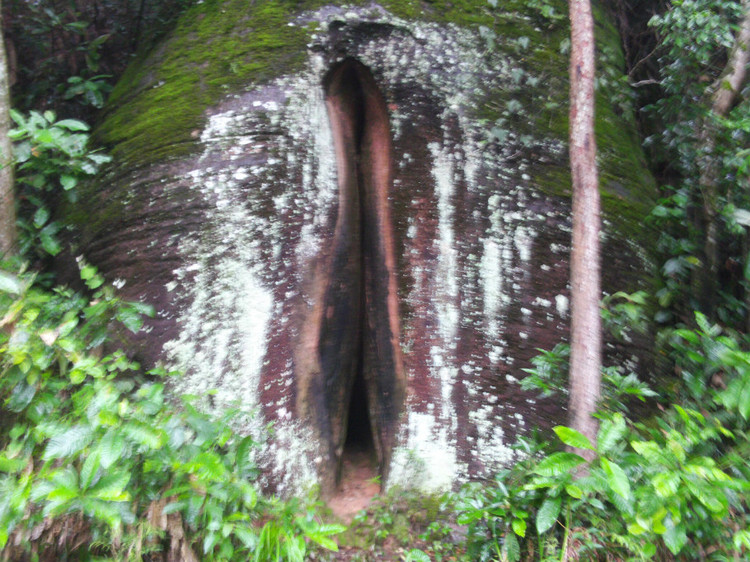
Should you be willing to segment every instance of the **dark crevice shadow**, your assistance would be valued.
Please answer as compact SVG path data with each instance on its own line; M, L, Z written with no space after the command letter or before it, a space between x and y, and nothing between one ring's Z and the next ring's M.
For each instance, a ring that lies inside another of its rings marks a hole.
M354 59L346 59L332 67L324 81L327 107L336 151L339 203L335 234L329 249L330 258L317 343L320 371L311 382L311 394L318 406L311 413L319 433L329 444L333 485L340 485L342 477L346 478L345 459L350 465L355 455L362 474L363 458L371 465L373 474L386 478L397 425L403 404L405 386L400 348L396 291L394 237L391 226L389 194L392 180L392 152L387 105L369 69Z

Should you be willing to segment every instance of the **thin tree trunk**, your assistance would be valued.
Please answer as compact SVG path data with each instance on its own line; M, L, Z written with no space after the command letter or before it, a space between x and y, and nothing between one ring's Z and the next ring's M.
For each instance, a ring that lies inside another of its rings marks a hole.
M2 31L2 1L0 0L0 258L7 256L14 249L16 241L16 222L14 192L14 180L12 160L12 146L8 134L11 125L9 112L10 108L9 82L8 67Z
M573 191L573 225L571 259L571 338L569 424L595 443L598 424L593 416L600 393L601 372L600 267L599 249L600 209L594 128L594 113L595 97L594 86L595 64L594 23L589 0L570 0L571 39L570 90L570 129L569 144ZM591 451L580 451L587 458L592 459Z
M718 133L718 125L716 118L725 117L732 107L747 78L747 67L750 62L750 0L743 0L744 16L725 69L707 92L710 97L710 112L700 125L699 140L701 154L699 185L702 201L704 236L703 256L704 262L698 273L697 296L700 300L702 312L710 318L714 317L718 291L720 231L719 187L720 163L715 152Z

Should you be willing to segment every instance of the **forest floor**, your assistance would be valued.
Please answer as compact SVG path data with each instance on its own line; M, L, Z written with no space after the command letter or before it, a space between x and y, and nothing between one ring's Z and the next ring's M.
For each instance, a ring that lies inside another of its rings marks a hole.
M407 553L412 549L422 549L434 562L447 562L465 560L464 553L458 545L463 543L465 529L455 523L451 516L453 511L446 506L446 496L426 496L413 492L394 490L382 495L376 467L369 453L364 451L351 451L344 457L340 489L328 502L332 517L346 525L349 529L337 537L339 552L318 551L312 559L323 562L396 562L405 560Z
M380 493L381 489L376 469L371 459L371 454L365 450L356 450L344 456L342 463L342 470L341 483L338 491L327 503L334 516L341 520L347 525L351 523L353 518L356 513L367 508L375 496Z

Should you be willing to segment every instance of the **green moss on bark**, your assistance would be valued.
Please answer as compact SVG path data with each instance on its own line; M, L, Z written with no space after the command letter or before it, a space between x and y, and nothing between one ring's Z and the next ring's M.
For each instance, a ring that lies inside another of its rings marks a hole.
M322 0L205 0L185 13L172 33L155 51L133 63L113 91L104 120L96 132L97 140L108 146L121 165L131 169L187 154L199 148L195 140L203 127L205 111L227 95L301 68L307 57L307 45L314 30L290 22L298 12L333 3ZM552 141L567 144L568 56L563 47L568 37L567 4L564 0L546 0L554 9L553 17L540 11L540 4L521 0L500 1L495 9L483 0L381 0L382 6L396 16L491 30L495 36L483 56L506 56L517 68L519 81L500 91L488 91L475 111L491 128L498 119L505 119L505 127L536 142ZM617 32L600 5L595 5L600 63L600 85L597 96L597 134L604 213L623 226L622 232L643 238L642 219L650 203L654 185L646 168L631 116L619 108L616 74L624 66ZM552 195L569 196L570 180L566 156L555 162L541 162L530 171L534 184ZM364 0L356 0L348 5L364 4Z
M248 2L244 0L206 0L190 9L179 21L175 30L155 51L132 64L112 93L105 118L96 133L99 141L111 147L115 158L128 163L147 164L187 153L194 149L193 139L201 125L204 110L229 93L267 80L285 71L292 71L300 67L305 59L309 30L298 26L289 25L290 13L324 3L311 1L277 0Z

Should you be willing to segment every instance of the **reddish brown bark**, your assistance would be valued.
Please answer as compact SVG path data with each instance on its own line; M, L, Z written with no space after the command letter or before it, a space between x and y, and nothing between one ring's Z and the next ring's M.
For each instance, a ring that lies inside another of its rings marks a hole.
M596 162L596 146L594 134L594 95L595 53L593 19L589 0L570 0L571 37L570 92L570 126L569 145L573 190L573 225L571 259L571 342L569 424L588 437L594 444L597 430L597 423L593 415L600 392L601 330L599 303L601 294L600 283L599 235L600 227L600 203Z

